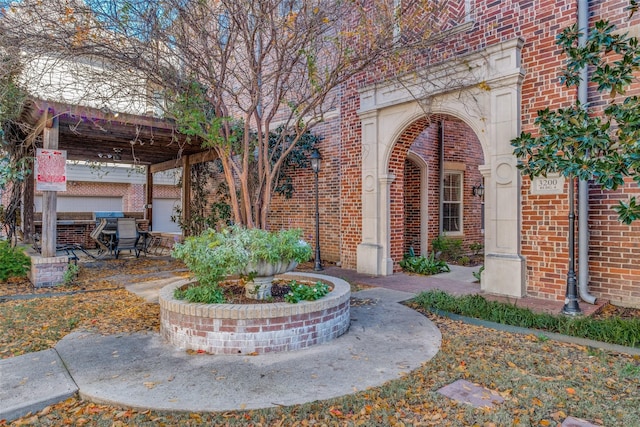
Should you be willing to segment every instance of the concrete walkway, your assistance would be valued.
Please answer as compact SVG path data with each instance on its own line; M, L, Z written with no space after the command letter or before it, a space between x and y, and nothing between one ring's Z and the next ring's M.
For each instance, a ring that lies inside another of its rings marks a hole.
M351 328L346 334L331 342L300 351L254 356L191 355L163 342L158 334L140 334L104 336L77 331L65 337L53 349L0 360L0 419L11 420L63 400L77 392L84 398L119 406L160 410L213 411L262 408L278 405L291 405L345 395L396 379L431 359L439 350L441 337L436 327L426 317L399 303L422 291L438 289L455 294L471 294L482 292L472 273L478 268L453 266L450 273L427 277L400 273L385 277L374 277L335 267L328 267L321 273L341 278L353 284L361 284L366 288L352 295L364 303L351 307ZM151 302L156 301L159 289L177 278L162 278L150 281L123 283L126 288ZM518 300L518 305L559 313L563 303L525 298ZM598 307L581 304L587 315Z
M417 368L436 354L440 346L440 332L427 318L399 303L414 294L383 288L371 288L352 294L363 302L351 308L351 328L346 334L330 342L301 351L254 356L195 355L180 351L162 341L158 334L140 334L104 336L80 332L69 334L51 350L0 360L0 419L11 420L65 399L77 391L82 398L119 406L160 410L211 411L264 408L279 405L291 405L341 396L385 383Z

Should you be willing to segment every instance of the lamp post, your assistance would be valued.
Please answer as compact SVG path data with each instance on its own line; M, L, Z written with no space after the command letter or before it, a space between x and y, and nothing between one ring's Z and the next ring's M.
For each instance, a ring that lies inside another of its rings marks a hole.
M316 148L311 152L310 158L312 169L315 175L315 244L315 263L314 270L319 271L323 270L321 259L320 251L319 230L319 197L318 176L320 169L321 162L321 158L320 154Z
M574 231L575 229L574 196L575 179L571 176L569 180L569 213L568 217L569 225L569 232L568 236L569 252L567 281L565 303L561 312L566 315L578 315L582 313L578 303L577 284L575 270L575 247Z

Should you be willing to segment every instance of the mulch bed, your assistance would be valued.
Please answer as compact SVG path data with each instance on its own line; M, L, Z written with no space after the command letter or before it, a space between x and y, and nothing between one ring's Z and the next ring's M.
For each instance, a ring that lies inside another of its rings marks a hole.
M624 319L636 319L640 318L640 309L635 308L631 308L616 306L612 304L608 303L603 306L595 313L591 316L595 319L617 318Z

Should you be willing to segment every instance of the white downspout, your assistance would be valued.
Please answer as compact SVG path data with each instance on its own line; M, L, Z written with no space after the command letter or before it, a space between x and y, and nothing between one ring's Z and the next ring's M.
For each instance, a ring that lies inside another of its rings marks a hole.
M580 298L587 303L594 304L597 298L588 292L589 274L589 185L587 180L579 180L578 193L578 228L579 232L578 241L578 258L579 262L578 269L578 285ZM579 39L579 46L585 46L588 35L589 13L589 0L578 0L578 27L582 34ZM581 82L578 87L578 99L583 106L588 102L588 67L585 66L581 71Z

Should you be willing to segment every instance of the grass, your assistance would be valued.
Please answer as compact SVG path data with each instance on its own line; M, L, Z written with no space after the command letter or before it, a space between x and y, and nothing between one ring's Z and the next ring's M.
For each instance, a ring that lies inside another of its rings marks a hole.
M614 317L603 319L595 319L588 317L572 317L542 313L536 313L526 308L522 308L512 304L490 301L479 295L454 296L438 290L420 293L412 302L423 309L433 309L508 325L535 329L631 347L640 347L640 318L624 319Z
M640 383L638 358L573 345L541 340L537 336L505 333L459 322L426 313L441 331L443 338L441 350L432 360L401 378L376 387L339 398L293 406L247 411L230 411L222 413L187 413L129 410L91 403L74 398L22 419L14 424L41 426L73 425L138 426L190 426L205 425L228 426L354 426L358 425L369 426L541 426L558 425L569 415L604 426L635 425L640 417L640 403L637 393ZM439 394L438 389L460 378L497 390L505 399L504 403L491 410L459 404Z

